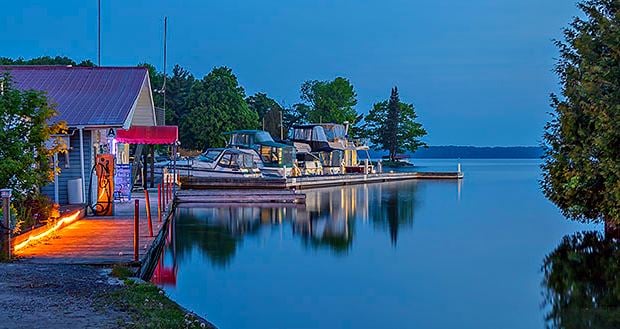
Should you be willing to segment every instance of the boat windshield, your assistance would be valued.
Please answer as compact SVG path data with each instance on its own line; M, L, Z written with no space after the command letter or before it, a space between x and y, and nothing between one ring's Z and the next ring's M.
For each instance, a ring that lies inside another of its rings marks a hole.
M293 134L293 139L300 141L327 141L327 138L325 134L325 130L320 126L315 126L313 127L295 128Z
M273 142L274 140L268 132L264 131L254 131L252 132L237 132L231 133L229 143L231 145L237 146L252 147L256 144L267 142Z
M214 162L222 152L222 150L208 150L202 154L198 156L198 160L200 161L209 162Z
M328 141L332 142L338 139L345 139L345 129L344 125L336 124L326 124L322 126L325 132Z

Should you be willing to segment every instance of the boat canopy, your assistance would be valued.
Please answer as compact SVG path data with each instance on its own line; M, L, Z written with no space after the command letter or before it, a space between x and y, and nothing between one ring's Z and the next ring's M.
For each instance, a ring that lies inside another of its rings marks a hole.
M274 148L288 148L292 147L291 145L280 143L275 142L271 135L267 131L259 130L238 130L224 133L224 135L230 135L229 146L236 147L254 148L256 145L273 147Z
M346 138L346 131L345 126L341 124L330 123L327 123L323 124L318 124L323 127L326 136L328 141L332 142L340 140L345 140Z
M230 149L225 149L223 154L219 160L218 165L223 167L238 168L254 168L255 166L252 154L240 150Z
M293 126L293 142L301 143L305 143L311 146L312 152L316 152L325 151L329 152L333 150L333 149L329 144L324 128L322 126L314 124L309 124L307 125L297 125Z
M291 145L275 142L268 132L261 130L235 130L224 134L230 136L229 141L229 147L233 147L245 149L250 149L255 151L260 155L261 159L266 166L288 167L292 167L293 163L295 150L293 146Z
M260 130L237 130L235 131L225 132L224 135L229 135L229 146L236 146L252 148L256 144L267 142L275 142L271 136L268 132Z

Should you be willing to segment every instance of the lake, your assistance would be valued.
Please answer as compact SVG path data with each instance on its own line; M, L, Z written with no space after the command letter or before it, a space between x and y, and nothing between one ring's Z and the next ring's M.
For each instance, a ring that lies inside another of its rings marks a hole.
M563 236L579 231L602 228L567 221L539 190L540 160L461 160L465 178L461 181L411 181L308 190L306 207L254 207L178 208L170 235L153 279L173 300L223 328L545 328L549 306L543 306L543 259L561 243ZM417 160L418 170L456 170L456 160Z

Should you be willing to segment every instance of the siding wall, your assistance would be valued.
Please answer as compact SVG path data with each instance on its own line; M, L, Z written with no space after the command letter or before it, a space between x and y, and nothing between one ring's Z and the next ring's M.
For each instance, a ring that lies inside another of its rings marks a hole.
M58 157L59 165L61 172L58 177L59 185L59 204L67 204L68 202L67 182L72 179L81 178L80 149L80 143L79 132L77 129L74 134L70 138L69 163L69 167L66 169L66 158L65 154L59 154ZM85 129L83 133L84 157L84 168L86 183L86 192L88 192L88 183L90 174L92 167L92 163L91 132ZM52 183L42 188L42 193L48 196L53 200L54 198L54 184Z
M153 126L156 124L155 121L153 104L151 101L151 97L149 87L146 79L140 91L134 112L132 120L131 125L146 126Z

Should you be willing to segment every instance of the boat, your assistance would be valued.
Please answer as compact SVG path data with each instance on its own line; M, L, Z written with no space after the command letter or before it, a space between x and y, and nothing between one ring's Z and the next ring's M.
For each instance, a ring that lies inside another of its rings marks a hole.
M219 177L225 178L230 177L249 178L262 177L261 169L256 166L254 159L254 155L252 151L232 148L210 148L198 156L184 160L177 161L176 166L181 176L210 177L218 178Z
M303 152L309 152L315 155L321 162L323 174L365 173L372 173L374 170L368 152L369 147L361 143L349 140L348 135L348 122L344 124L328 123L293 125L293 134L292 139L298 153ZM365 151L367 158L362 164L359 160L358 153Z
M229 141L227 147L232 148L253 151L253 158L256 165L261 171L263 175L267 176L284 177L291 176L294 166L295 154L295 150L294 146L282 143L275 142L271 135L267 132L262 130L238 130L224 133L229 136Z

